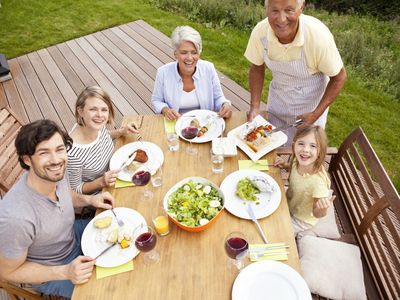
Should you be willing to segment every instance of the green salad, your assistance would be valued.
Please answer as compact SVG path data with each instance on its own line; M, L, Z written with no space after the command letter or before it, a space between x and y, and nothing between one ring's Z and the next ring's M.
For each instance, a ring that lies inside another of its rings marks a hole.
M223 200L218 191L218 190L210 185L205 185L191 180L184 184L171 194L168 199L168 212L170 216L187 226L194 227L201 225L204 225L209 221L216 216L223 206Z
M244 200L252 201L256 201L258 200L256 196L256 195L260 193L260 191L248 178L244 178L244 179L239 180L237 184L236 193L237 196Z

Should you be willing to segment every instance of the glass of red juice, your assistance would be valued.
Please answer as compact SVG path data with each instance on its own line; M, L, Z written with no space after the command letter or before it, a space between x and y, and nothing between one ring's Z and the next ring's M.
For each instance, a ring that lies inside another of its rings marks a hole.
M135 240L135 245L138 250L145 253L143 260L146 265L158 263L160 259L160 255L155 249L157 238L156 231L150 226L142 224L135 228L133 235Z
M244 259L248 253L248 243L245 235L242 232L237 231L229 233L226 237L224 245L225 251L229 257L228 262L228 267L231 268L236 269L240 271L244 266Z

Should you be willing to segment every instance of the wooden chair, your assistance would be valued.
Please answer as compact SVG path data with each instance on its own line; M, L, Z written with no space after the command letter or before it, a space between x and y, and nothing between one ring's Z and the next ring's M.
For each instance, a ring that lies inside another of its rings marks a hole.
M14 144L14 141L19 130L23 124L17 116L7 107L1 109L0 114L0 190L2 194L6 193L21 175L23 170L19 163L18 158Z

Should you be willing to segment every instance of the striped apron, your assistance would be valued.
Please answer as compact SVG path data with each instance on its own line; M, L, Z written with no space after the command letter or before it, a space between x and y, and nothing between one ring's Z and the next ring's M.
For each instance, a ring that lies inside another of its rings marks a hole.
M300 59L288 62L279 62L270 60L268 56L268 41L266 36L260 40L264 47L264 60L267 67L271 70L273 77L269 87L269 93L267 106L268 114L268 121L278 127L295 122L297 116L307 112L311 112L316 108L320 101L328 83L329 77L320 72L311 75L308 70L304 53L304 47L302 47ZM325 127L328 111L328 107L314 124ZM296 128L291 128L285 132L288 136L287 146L291 145ZM304 39L306 39L306 33L304 30Z

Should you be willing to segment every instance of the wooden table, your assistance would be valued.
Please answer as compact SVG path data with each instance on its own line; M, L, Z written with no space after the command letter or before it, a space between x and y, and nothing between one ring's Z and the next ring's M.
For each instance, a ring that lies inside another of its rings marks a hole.
M237 273L230 271L226 266L227 256L224 250L224 238L229 232L237 230L245 232L250 243L263 243L262 239L256 227L252 221L238 218L228 212L224 211L219 219L210 228L198 233L187 232L170 223L170 234L164 237L158 237L156 248L162 257L158 264L147 266L143 264L143 254L139 254L135 259L133 271L97 280L94 274L88 283L76 286L72 299L207 299L231 299L231 289ZM159 115L139 116L125 117L123 123L134 122L140 126L140 131L144 140L153 142L160 146L164 152L165 158L163 168L163 185L158 188L154 188L149 185L145 187L134 187L109 190L117 200L117 206L128 207L135 209L143 215L148 223L151 224L151 208L162 203L164 194L177 182L189 176L199 176L207 178L219 186L226 175L238 169L238 159L249 159L239 148L237 157L225 158L223 174L212 174L209 150L212 143L200 144L192 144L199 149L198 156L188 155L185 150L188 145L185 141L180 141L180 152L172 152L168 150L163 123L163 117ZM289 252L289 260L285 262L298 271L300 270L299 261L287 204L279 169L273 167L267 172L279 183L282 193L282 200L278 209L271 215L259 221L270 242L283 242L290 245ZM226 132L242 124L247 120L244 112L235 112L233 117L226 121ZM144 190L150 188L154 193L154 199L147 201L141 201ZM133 141L133 138L117 141L117 147ZM265 156L271 163L276 155L274 151Z

